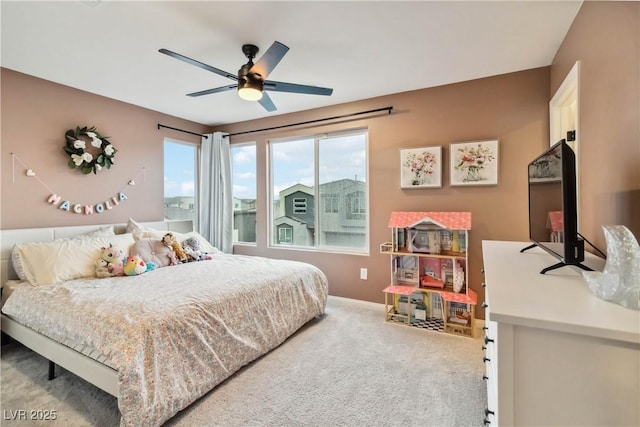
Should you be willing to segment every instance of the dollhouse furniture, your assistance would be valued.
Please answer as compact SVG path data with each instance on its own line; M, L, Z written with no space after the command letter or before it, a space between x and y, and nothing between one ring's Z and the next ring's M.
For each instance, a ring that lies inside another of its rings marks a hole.
M485 282L485 335L484 339L487 392L486 425L499 426L636 426L640 424L640 311L599 299L590 290L578 269L568 267L543 275L538 272L554 259L539 247L520 254L526 242L482 241ZM585 265L601 271L603 260L585 252Z
M383 290L385 294L385 320L391 323L473 337L475 325L475 307L477 303L477 294L468 286L468 232L471 228L471 212L392 212L389 221L391 232L391 241L381 244L381 253L390 255L391 284Z

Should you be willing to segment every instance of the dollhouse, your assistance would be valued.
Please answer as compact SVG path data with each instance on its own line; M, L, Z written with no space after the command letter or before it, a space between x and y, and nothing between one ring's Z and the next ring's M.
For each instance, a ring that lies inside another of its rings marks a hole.
M475 324L475 306L477 302L477 295L468 285L468 233L471 228L471 212L392 212L389 221L391 232L391 241L381 244L381 252L390 255L391 284L383 290L385 294L385 321L403 325L473 337Z

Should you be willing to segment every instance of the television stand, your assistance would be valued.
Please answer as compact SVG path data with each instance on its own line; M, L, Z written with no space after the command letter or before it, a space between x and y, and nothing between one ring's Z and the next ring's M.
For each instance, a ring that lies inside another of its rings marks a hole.
M566 266L575 266L587 271L592 271L594 270L590 268L581 263L573 264L567 264L563 262L559 262L559 263L553 265L545 268L540 271L540 274L544 274L549 271Z
M567 266L575 266L587 271L594 271L591 268L581 263L572 264L568 264L564 262L559 262L551 266L545 268L540 271L540 274L544 274L549 271ZM520 253L522 253L529 249L535 248L538 244L532 244L520 250Z

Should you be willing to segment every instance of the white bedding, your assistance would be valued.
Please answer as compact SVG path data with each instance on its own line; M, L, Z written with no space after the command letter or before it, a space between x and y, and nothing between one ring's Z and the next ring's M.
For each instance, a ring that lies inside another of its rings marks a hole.
M68 340L93 348L106 356L110 365L117 369L119 388L118 404L122 415L121 426L141 426L160 425L249 362L276 347L310 319L324 312L328 291L327 279L319 269L305 263L235 255L216 254L213 260L197 262L162 268L137 276L100 279L76 279L56 286L16 287L2 309L3 313L23 324L60 342Z

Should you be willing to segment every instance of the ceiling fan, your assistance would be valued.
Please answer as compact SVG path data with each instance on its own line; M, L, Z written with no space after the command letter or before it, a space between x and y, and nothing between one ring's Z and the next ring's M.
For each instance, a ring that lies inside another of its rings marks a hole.
M269 112L276 111L276 107L266 91L284 92L330 96L334 89L268 80L266 79L290 48L276 40L255 64L253 60L260 49L256 45L246 44L241 47L243 52L249 61L239 69L237 76L227 72L166 49L160 49L159 52L211 72L235 81L237 83L187 94L187 96L195 97L237 89L239 96L246 100L257 101Z

